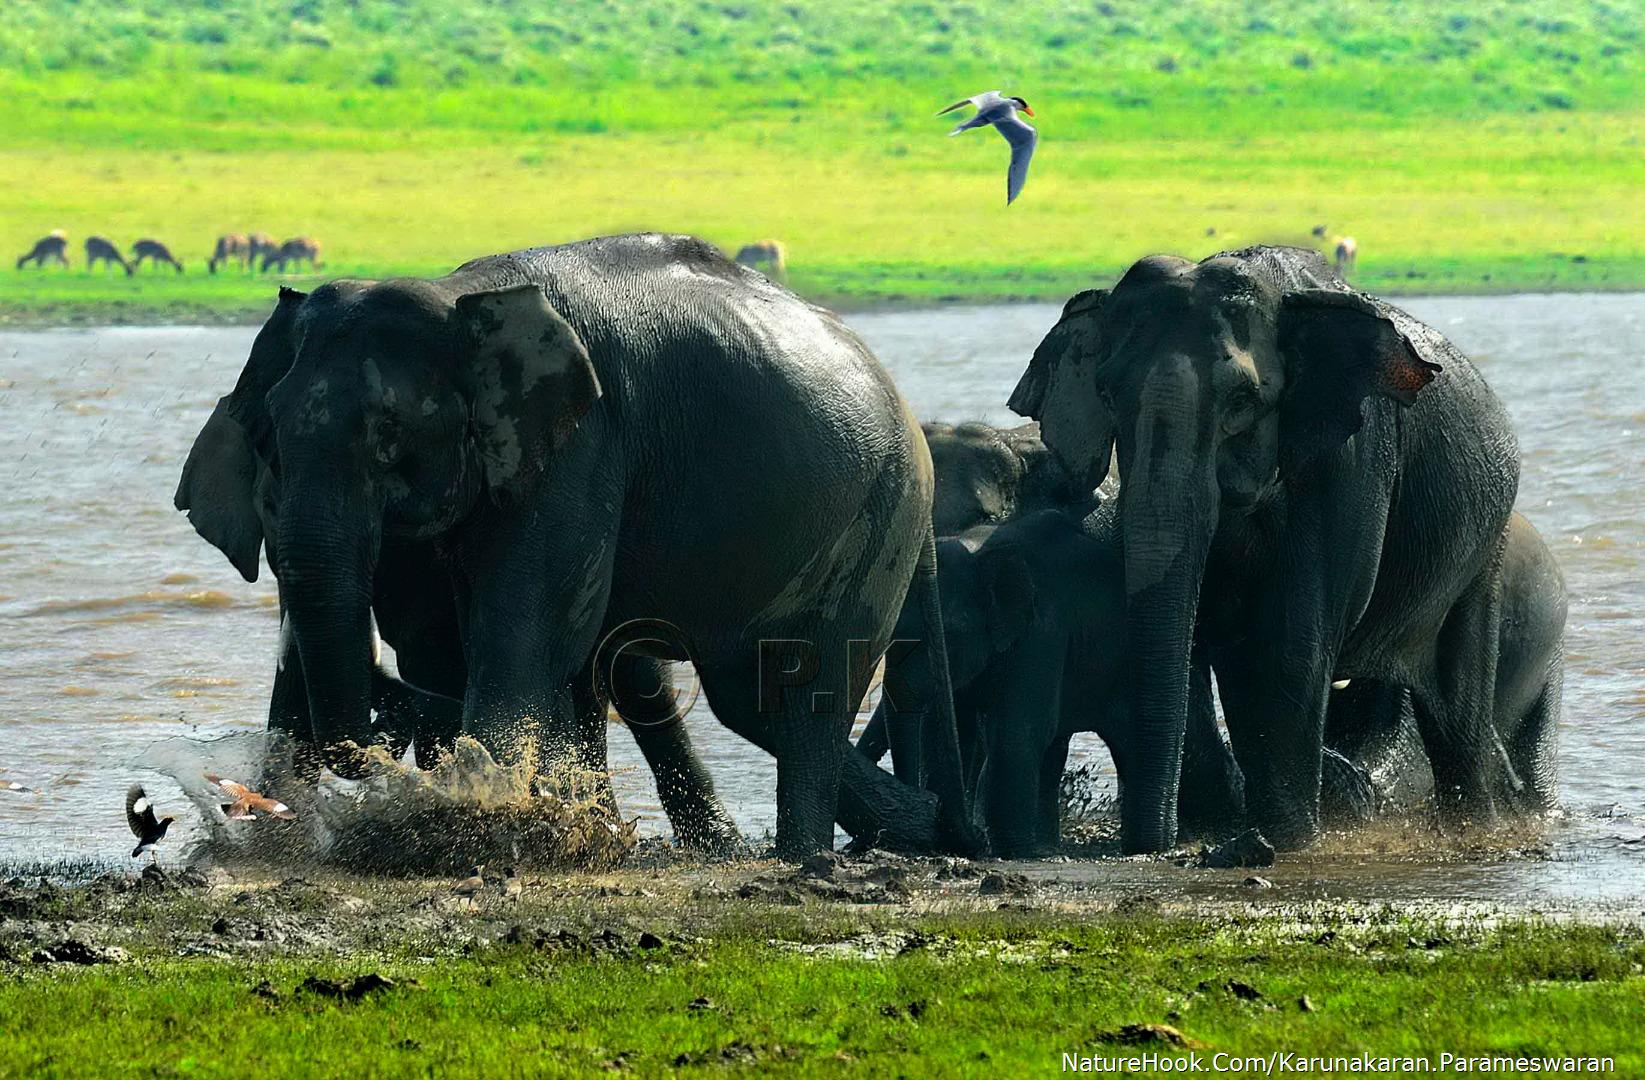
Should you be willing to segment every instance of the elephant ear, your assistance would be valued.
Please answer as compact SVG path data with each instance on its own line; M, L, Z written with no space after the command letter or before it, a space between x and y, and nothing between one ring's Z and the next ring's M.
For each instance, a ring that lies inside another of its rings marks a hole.
M1040 343L1007 404L1015 413L1040 421L1040 436L1068 473L1076 488L1086 493L1096 488L1108 474L1115 432L1113 413L1096 380L1100 355L1099 325L1109 290L1088 290L1073 297L1065 307L1061 319Z
M1036 615L1037 591L1029 566L1019 551L1003 548L987 554L981 566L981 585L985 596L989 639L995 652L1003 652L1015 645L1029 629Z
M264 539L257 486L262 464L257 454L255 429L267 426L264 395L288 370L293 357L292 328L297 310L307 295L282 286L276 308L255 339L246 364L232 392L221 399L196 438L184 466L173 505L184 512L199 535L223 552L247 581L256 581L259 574L259 549Z
M1381 306L1362 294L1344 290L1310 289L1285 294L1279 322L1279 347L1286 360L1287 384L1281 403L1280 466L1282 475L1291 475L1343 444L1363 426L1363 402L1374 394L1408 407L1442 369L1424 356Z
M174 499L176 509L187 512L189 522L201 536L224 553L248 583L259 577L259 554L263 533L255 495L259 463L249 435L232 414L232 395L223 396L195 440L184 467Z
M457 317L473 348L459 381L471 401L476 441L488 487L494 491L526 488L545 467L551 453L567 440L602 392L587 350L574 329L551 307L540 285L528 284L461 296L456 302Z

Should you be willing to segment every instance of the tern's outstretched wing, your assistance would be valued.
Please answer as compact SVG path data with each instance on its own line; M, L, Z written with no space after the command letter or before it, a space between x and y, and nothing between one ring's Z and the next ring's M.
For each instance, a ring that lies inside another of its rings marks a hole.
M1019 195L1025 183L1031 159L1037 143L1037 129L1014 115L994 125L1011 146L1011 158L1008 171L1007 194L1008 205Z
M981 111L1002 100L999 91L991 90L961 100L939 111L936 115L940 116L969 104L974 106Z

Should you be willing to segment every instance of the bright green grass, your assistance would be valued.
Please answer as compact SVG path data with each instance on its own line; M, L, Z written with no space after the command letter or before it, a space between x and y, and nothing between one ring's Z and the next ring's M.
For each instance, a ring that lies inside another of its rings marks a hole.
M1267 5L1195 0L1175 4L1022 2L1001 19L992 5L895 5L879 0L793 6L629 0L595 6L398 0L214 0L204 3L35 0L0 21L0 248L22 250L52 227L72 233L71 274L0 271L0 319L244 317L268 306L270 284L207 279L199 265L220 231L317 235L331 256L325 274L439 273L477 254L631 228L695 232L728 247L769 235L789 243L796 289L834 302L1066 296L1153 250L1197 255L1258 241L1310 242L1314 223L1359 239L1363 285L1387 292L1636 287L1645 284L1645 115L1640 106L1645 19L1640 2L1581 4L1299 1ZM1008 211L1003 205L1004 143L987 131L948 141L934 111L962 94L996 85L1034 101L1043 138L1026 195ZM86 278L78 246L88 234L168 240L191 272L138 282Z
M368 1075L586 1075L617 1059L641 1076L666 1073L681 1056L714 1070L755 1065L797 1076L851 1071L914 1076L1055 1074L1063 1053L1139 1053L1104 1038L1126 1024L1168 1022L1213 1053L1403 1054L1614 1055L1618 1075L1637 1075L1645 1060L1636 1035L1645 1000L1644 949L1636 935L1598 927L1511 926L1464 935L1398 922L1350 932L1330 944L1277 919L1211 923L1117 919L1060 927L1038 920L985 916L926 921L930 942L889 959L819 958L776 947L767 938L783 930L727 930L700 944L675 943L622 956L521 946L482 947L464 959L262 963L161 959L122 967L28 972L0 983L0 1013L6 1029L0 1076L249 1075L265 1077ZM294 991L307 974L350 977L366 970L419 982L345 1005ZM1233 978L1258 989L1262 1001L1243 1001L1223 988ZM265 979L279 992L273 1000L251 993Z

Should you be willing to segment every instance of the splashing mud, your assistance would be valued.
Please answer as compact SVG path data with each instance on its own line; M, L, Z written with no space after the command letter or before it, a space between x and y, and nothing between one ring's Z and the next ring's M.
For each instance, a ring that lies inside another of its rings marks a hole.
M321 866L361 873L390 875L451 874L482 864L552 869L604 869L619 866L637 846L635 826L620 816L604 775L574 768L534 775L529 765L498 765L478 742L465 736L429 770L423 772L376 747L367 751L367 778L352 782L328 776L316 787L297 781L289 741L278 735L235 734L210 741L182 738L165 740L144 754L144 764L173 777L200 814L203 835L188 857L221 865L285 869ZM204 777L207 772L229 777L286 800L297 812L296 820L226 821L223 791Z

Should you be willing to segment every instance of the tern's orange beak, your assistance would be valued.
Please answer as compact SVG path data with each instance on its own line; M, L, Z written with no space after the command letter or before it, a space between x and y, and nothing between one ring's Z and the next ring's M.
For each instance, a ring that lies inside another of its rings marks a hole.
M1033 109L1025 105L1022 110L1025 114L1031 117L1036 116Z

